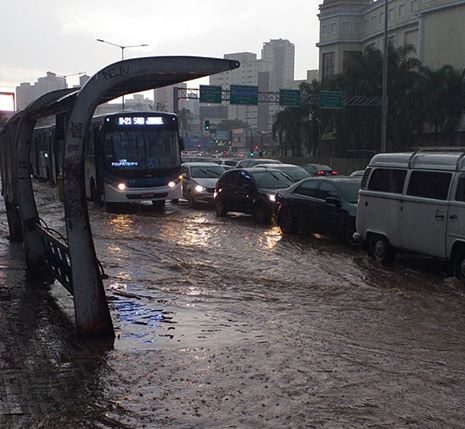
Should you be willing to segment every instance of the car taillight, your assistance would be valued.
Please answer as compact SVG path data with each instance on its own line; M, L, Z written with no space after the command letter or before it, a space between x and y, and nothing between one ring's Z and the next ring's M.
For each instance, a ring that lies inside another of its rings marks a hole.
M333 175L337 175L337 171L333 170L332 170L330 174Z
M324 176L325 174L326 173L322 170L320 170L316 172L315 175L316 176Z

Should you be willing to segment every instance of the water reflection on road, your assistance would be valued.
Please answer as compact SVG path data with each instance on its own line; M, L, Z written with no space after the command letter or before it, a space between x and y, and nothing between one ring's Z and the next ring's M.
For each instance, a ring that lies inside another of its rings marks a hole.
M325 237L283 236L277 227L260 226L247 216L217 218L213 210L193 209L182 203L157 212L145 207L130 213L111 213L91 208L90 213L97 253L108 277L105 284L118 337L105 380L112 401L118 400L124 410L114 407L107 411L112 418L131 427L141 427L142 422L169 424L174 427L287 427L387 427L461 427L463 420L465 376L464 287L453 279L445 278L441 264L422 258L402 257L392 268L386 268L372 262L362 253ZM60 207L43 203L46 221L59 229L64 219ZM54 293L62 304L70 305L65 292L56 286ZM122 382L128 372L132 375L130 386Z

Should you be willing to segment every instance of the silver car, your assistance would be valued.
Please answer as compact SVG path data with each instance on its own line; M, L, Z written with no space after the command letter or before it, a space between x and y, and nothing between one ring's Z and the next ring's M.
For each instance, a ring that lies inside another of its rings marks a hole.
M213 196L217 180L224 173L225 169L221 166L212 162L188 162L183 164L182 165L182 197L188 201L190 206L193 207L200 203L209 204L213 204Z

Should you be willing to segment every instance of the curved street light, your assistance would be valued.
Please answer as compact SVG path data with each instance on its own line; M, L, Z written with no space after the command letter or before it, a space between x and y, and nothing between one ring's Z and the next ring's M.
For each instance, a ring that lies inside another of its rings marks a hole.
M121 45L111 42L101 39L96 39L96 41L103 43L104 43L117 47L121 49L121 59L123 62L124 58L124 49L129 48L145 47L149 46L148 44L128 45ZM122 110L124 110L124 94L122 97Z
M121 45L101 39L96 39L96 41L103 43L105 43L113 46L118 47L121 49L121 59L124 60L124 49L128 48L145 47L149 46L148 44L128 45Z

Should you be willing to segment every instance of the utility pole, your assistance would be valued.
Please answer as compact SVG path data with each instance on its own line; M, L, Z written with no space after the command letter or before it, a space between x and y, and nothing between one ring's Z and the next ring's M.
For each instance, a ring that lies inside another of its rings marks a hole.
M381 143L380 152L383 153L387 151L387 139L388 105L388 93L387 89L388 79L388 0L383 0L385 1L384 8L384 41L383 64L382 91L382 107L381 130Z

